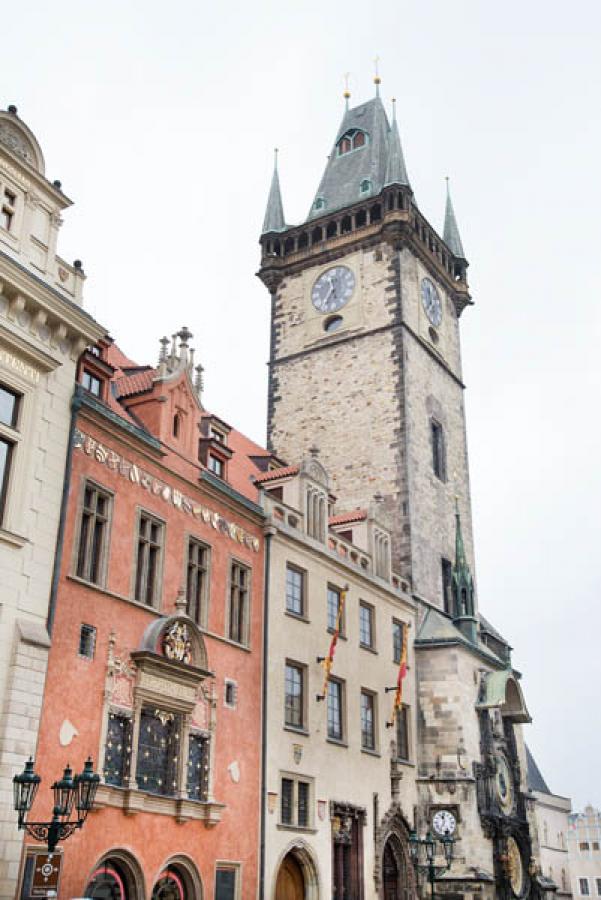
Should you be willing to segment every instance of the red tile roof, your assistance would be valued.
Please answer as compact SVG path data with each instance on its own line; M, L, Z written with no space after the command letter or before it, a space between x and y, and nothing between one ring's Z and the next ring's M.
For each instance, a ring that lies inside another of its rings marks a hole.
M155 370L150 369L146 369L115 379L116 397L120 399L153 389L152 388Z
M367 510L358 509L351 512L340 514L329 518L329 526L331 527L363 521L367 518Z
M299 470L298 466L288 466L286 467L282 467L258 474L254 479L256 484L261 484L285 477L289 477L298 474Z

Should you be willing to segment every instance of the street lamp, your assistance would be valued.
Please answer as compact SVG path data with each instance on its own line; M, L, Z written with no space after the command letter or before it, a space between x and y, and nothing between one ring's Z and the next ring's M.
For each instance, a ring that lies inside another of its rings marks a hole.
M454 838L447 832L440 838L435 838L429 830L423 838L418 837L417 832L412 830L409 837L409 845L411 860L417 874L426 875L431 889L431 897L435 897L434 887L436 880L450 868L453 858ZM437 842L442 844L444 859L444 864L436 865Z
M94 802L95 796L101 777L93 771L93 763L91 757L85 762L83 772L74 776L69 764L64 770L62 778L52 784L54 799L53 815L51 822L27 822L27 816L32 807L41 779L35 772L33 758L26 762L24 772L13 777L14 807L18 814L18 828L23 829L35 839L47 843L49 855L53 852L58 842L67 838L82 826ZM74 804L77 810L77 820L70 820Z

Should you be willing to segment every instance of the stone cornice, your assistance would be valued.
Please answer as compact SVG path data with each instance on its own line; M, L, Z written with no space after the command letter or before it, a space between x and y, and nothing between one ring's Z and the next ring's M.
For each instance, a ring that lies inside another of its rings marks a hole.
M66 337L70 333L72 338L83 340L82 352L86 344L95 342L107 335L107 330L82 308L47 283L41 278L0 249L0 292L10 300L22 297L25 307L32 307L32 318L41 313L46 315L45 323L51 326L62 326L67 329Z

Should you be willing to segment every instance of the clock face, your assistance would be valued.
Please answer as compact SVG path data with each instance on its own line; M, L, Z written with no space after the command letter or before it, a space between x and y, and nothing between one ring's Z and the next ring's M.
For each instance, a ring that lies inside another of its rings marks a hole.
M436 287L430 279L424 277L421 284L421 290L422 304L428 318L432 325L436 327L440 326L442 319L442 304L440 296Z
M456 826L456 820L454 814L447 810L440 810L433 816L432 825L435 832L441 835L450 835L454 833Z
M512 892L515 897L521 897L524 891L525 879L524 867L519 846L514 838L511 835L507 840L507 867L509 880Z
M335 266L322 273L313 285L311 297L314 306L320 313L329 313L338 311L349 301L353 293L355 285L355 278L353 273L347 266Z
M504 813L509 813L512 811L514 803L514 794L511 774L508 762L504 755L498 755L496 758L496 772L495 781L497 797Z

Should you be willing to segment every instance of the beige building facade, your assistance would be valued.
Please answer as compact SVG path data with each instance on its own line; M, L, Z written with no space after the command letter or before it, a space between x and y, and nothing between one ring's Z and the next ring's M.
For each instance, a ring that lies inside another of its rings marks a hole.
M601 811L588 804L581 813L573 813L569 816L568 845L569 863L571 878L572 893L574 898L593 897L601 897Z
M50 183L45 176L44 159L39 144L14 107L0 113L0 580L2 584L0 616L0 898L13 898L17 880L22 841L13 809L12 777L35 752L49 644L47 623L70 427L70 410L77 360L86 346L97 341L105 332L82 308L83 271L80 263L68 264L56 254L62 212L70 205L58 182Z
M416 779L417 739L415 660L409 635L416 630L415 605L402 579L391 571L390 558L390 531L376 502L367 510L334 516L328 475L317 459L309 457L300 466L271 471L259 478L268 537L268 658L266 720L265 898L302 897L312 900L338 897L373 898L412 892L415 881L408 854L408 838L417 797ZM392 721L404 634L408 653L406 677L402 681L402 701ZM335 645L329 679L325 679L324 660L329 654L336 623L336 611L343 602L339 637Z

